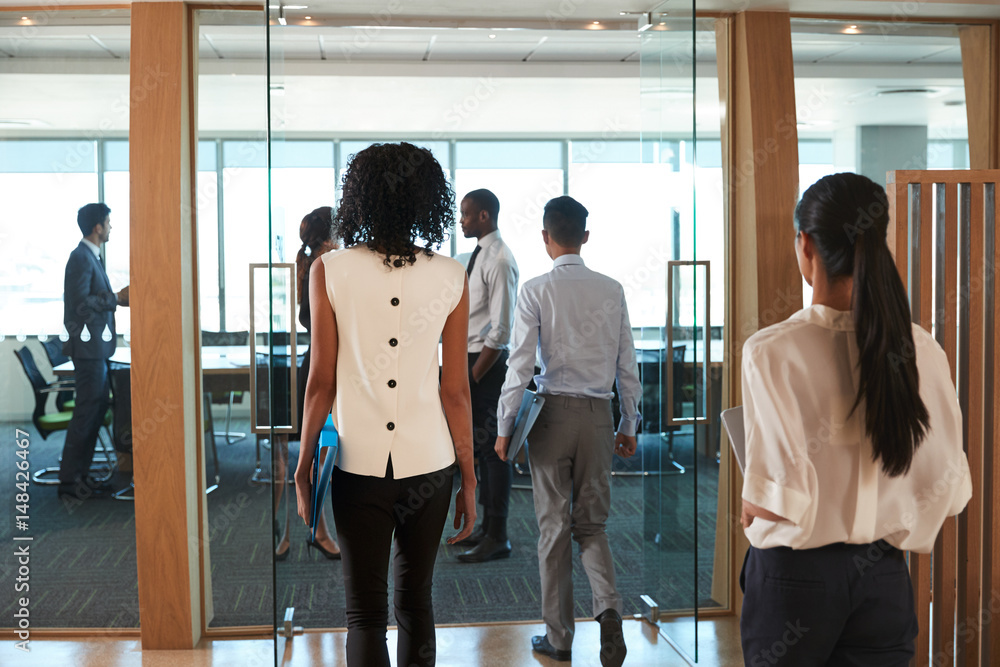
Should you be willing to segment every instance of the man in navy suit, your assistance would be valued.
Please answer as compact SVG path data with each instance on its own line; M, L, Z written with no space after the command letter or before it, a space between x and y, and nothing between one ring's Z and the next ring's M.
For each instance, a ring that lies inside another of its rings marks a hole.
M109 495L112 490L107 483L98 483L88 475L93 458L99 429L102 424L109 405L108 360L116 349L115 311L118 306L128 306L128 286L114 293L100 258L100 246L109 240L111 228L109 207L102 203L92 203L79 208L77 221L84 238L72 252L66 265L64 287L64 324L69 336L63 350L73 361L75 372L75 406L65 439L59 476L59 496L80 500Z

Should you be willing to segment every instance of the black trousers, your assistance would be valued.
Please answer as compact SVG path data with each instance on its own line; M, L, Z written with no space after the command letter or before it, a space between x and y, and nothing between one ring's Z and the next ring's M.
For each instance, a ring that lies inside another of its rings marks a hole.
M93 359L73 358L75 391L75 405L65 438L59 475L60 483L71 484L83 479L89 471L94 455L98 433L108 409L110 388L108 372L108 361L104 359Z
M494 448L498 433L497 407L506 374L508 353L502 350L500 355L492 367L478 383L471 381L471 370L480 353L469 353L469 362L474 448L480 464L479 491L479 504L483 507L482 518L495 517L504 519L508 516L513 475L512 462L499 460Z
M915 652L915 639L918 627L914 609L911 581L902 552L883 541L860 545L834 544L815 549L794 551L785 547L762 549L750 547L745 559L740 582L745 594L740 622L744 664L748 667L783 665L790 667L841 666L875 667L908 665Z
M356 475L334 468L331 490L336 529L342 556L348 630L347 661L350 667L390 667L386 639L388 616L388 570L391 546L396 543L392 559L394 586L393 604L398 631L397 664L406 667L432 667L436 660L436 651L432 599L433 570L450 504L454 466L428 474L393 480L391 459L385 478Z

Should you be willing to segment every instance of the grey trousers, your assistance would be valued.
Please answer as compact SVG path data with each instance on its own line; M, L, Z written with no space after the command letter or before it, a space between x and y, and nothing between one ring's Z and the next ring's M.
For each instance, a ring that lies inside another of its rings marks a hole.
M593 610L595 617L610 607L622 612L622 599L616 588L614 566L605 527L610 507L611 464L613 455L614 429L610 400L548 395L537 421L530 432L528 450L536 515L540 533L538 545L543 619L546 625L548 641L559 650L571 649L574 632L574 615L571 538L578 543L583 566L589 579L593 595Z

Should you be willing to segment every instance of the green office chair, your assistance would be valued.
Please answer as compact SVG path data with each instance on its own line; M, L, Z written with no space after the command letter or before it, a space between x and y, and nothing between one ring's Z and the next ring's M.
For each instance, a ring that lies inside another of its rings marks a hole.
M48 395L63 392L73 387L72 381L59 381L50 383L45 380L38 368L33 355L26 345L14 352L20 362L31 385L35 396L35 407L32 417L32 422L44 440L55 431L64 431L68 428L73 412L65 410L51 413L46 412ZM107 481L114 472L117 459L113 449L108 446L108 442L99 431L99 439L103 448L104 460L94 462L101 466L90 470L98 481ZM58 485L59 466L43 468L35 472L32 478L37 485ZM105 416L102 426L107 429L112 422L112 413L110 408Z
M63 342L58 339L50 338L42 342L42 346L50 363L53 368L70 361L69 357L63 353L62 348ZM69 390L56 392L56 406L58 411L68 411L72 412L75 406L74 392L71 387Z

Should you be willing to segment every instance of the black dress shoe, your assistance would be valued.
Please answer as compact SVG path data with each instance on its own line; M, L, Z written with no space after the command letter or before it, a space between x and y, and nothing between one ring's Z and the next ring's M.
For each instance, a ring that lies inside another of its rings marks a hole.
M454 544L457 546L468 548L475 547L485 538L486 534L483 524L475 527L472 533L466 538Z
M571 651L557 649L550 644L545 635L533 636L531 641L532 645L532 650L536 652L551 658L557 661L571 661Z
M609 608L596 617L601 629L601 648L600 653L602 667L622 667L627 651L623 635L622 618L617 610Z
M67 499L79 501L110 497L114 491L109 483L93 483L89 484L83 481L74 483L60 483L58 487L58 497L61 499Z
M509 540L499 541L487 535L483 539L477 546L457 556L461 562L476 563L509 557L513 548Z

